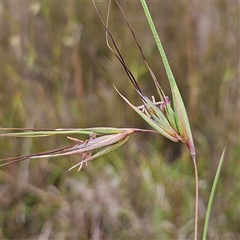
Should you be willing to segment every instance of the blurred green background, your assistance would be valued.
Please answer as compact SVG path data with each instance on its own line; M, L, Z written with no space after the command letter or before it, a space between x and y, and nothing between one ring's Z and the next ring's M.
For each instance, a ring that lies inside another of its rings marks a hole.
M7 239L193 239L195 186L193 166L186 146L179 143L172 143L157 134L135 134L124 146L115 151L90 163L79 172L75 170L68 172L68 168L81 159L76 156L26 161L1 168L1 219L0 238ZM63 2L47 1L1 2L1 99L1 127L57 128L107 126L149 128L147 124L122 100L113 88L113 84L134 104L141 105L141 101L128 79L121 65L106 46L105 31L90 1L67 1ZM167 2L155 1L148 4L151 13L187 108L196 146L200 180L199 217L199 237L201 237L206 208L214 176L223 148L227 148L226 156L213 205L208 234L208 239L240 239L240 223L239 118L240 101L239 90L239 3L226 1L198 2ZM121 51L129 67L137 79L142 90L147 96L158 95L130 33L125 24L117 6L112 4L110 16L110 28ZM165 71L140 3L135 1L120 1L141 46L165 93L171 95ZM56 137L32 139L1 138L1 158L21 155L58 148L69 144L65 137ZM107 12L107 2L98 2L97 7L105 20ZM74 136L84 140L87 136Z

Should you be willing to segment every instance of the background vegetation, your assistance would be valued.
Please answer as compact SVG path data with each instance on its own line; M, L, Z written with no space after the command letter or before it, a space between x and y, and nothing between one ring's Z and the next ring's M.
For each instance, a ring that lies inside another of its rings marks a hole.
M194 173L188 150L184 145L169 142L160 135L148 134L139 134L134 136L120 149L90 163L79 172L75 171L67 172L68 168L80 160L78 156L26 161L1 168L1 225L0 238L7 239L193 239L194 199ZM118 96L113 87L113 83L133 103L140 106L141 102L128 80L124 70L107 47L105 41L105 32L90 1L63 2L45 1L13 2L2 2L1 15L2 22L1 41L1 127L55 128L104 126L148 128L147 124ZM157 2L149 2L149 8L157 28L174 74L186 104L196 146L200 180L199 232L201 237L206 207L217 164L224 146L228 147L214 202L208 234L209 239L240 239L240 222L239 119L240 100L239 92L239 6L237 2ZM137 49L117 7L113 4L111 11L110 27L127 62L143 90L149 97L156 94L156 90ZM161 60L140 3L133 1L120 1L149 62L166 94L171 94ZM43 139L29 139L1 138L1 158L48 150L68 144L66 138L57 136ZM97 4L103 17L107 14L107 2Z

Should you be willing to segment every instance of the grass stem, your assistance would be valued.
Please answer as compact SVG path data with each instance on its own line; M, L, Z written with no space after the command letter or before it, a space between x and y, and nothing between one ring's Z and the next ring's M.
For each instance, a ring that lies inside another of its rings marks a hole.
M198 226L198 207L199 195L199 191L198 176L198 172L197 168L196 159L193 159L194 168L195 174L196 190L195 195L195 218L194 233L194 239L197 240Z

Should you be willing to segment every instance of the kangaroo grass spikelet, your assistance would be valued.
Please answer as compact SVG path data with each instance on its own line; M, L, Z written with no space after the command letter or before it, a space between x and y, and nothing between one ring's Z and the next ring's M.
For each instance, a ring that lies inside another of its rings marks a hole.
M2 133L0 136L11 137L44 137L63 134L88 134L89 138L84 141L79 139L67 136L67 138L75 142L75 145L72 145L65 147L43 152L36 153L18 157L14 157L10 158L0 159L1 164L0 166L3 166L29 159L49 158L54 157L66 156L74 154L78 154L81 158L80 162L69 169L70 170L78 166L78 170L82 169L83 164L95 159L108 153L114 150L119 147L127 141L132 133L137 132L153 132L155 131L133 128L109 128L100 127L98 128L72 129L42 129L38 130L34 129L6 128L1 128L1 131L16 130L21 132Z

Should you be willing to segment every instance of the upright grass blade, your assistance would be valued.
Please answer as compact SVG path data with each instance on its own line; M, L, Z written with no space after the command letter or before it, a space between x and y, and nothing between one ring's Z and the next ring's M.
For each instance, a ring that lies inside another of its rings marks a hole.
M207 234L208 225L210 216L211 209L216 188L220 173L224 158L225 154L225 147L224 149L221 156L216 173L214 179L213 185L211 191L207 208L205 220L204 224L203 235L203 240L206 240Z

